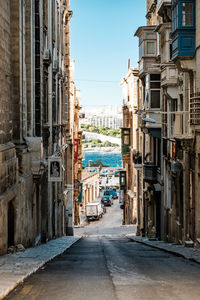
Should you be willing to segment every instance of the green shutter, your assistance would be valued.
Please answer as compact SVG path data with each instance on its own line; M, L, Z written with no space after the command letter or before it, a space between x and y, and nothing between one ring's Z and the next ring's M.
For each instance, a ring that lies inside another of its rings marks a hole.
M83 199L82 195L83 193L83 183L80 183L80 189L81 189L80 193L78 197L78 203L82 203Z
M122 136L121 134L122 140L122 154L129 154L130 152L130 128L121 128L122 132Z

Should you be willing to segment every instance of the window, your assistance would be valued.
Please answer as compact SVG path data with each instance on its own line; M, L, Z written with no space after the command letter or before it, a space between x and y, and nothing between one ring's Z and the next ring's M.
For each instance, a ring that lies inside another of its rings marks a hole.
M182 26L193 26L193 4L191 3L182 3Z
M160 74L150 74L150 88L153 89L160 89Z
M170 109L169 107L170 114L169 119L170 117L170 126L171 124L170 128L171 136L175 135L174 134L175 117L175 113L177 110L177 99L171 99L170 104Z
M130 139L128 135L125 135L124 138L124 145L129 145L130 143Z
M175 31L178 27L178 6L177 4L173 7L172 14L172 31Z
M184 132L184 114L180 114L180 131L182 135ZM179 110L182 111L184 110L183 96L181 93L180 97L180 101L179 104L180 102L180 106Z
M151 97L150 106L152 108L160 108L160 74L150 74L150 99Z
M142 42L139 47L139 58L143 57L144 55L144 42Z
M45 123L48 123L48 78L45 74L44 76L43 81L43 97L44 101L43 106L43 115L44 113L43 118Z
M160 108L160 90L151 90L151 108Z
M155 46L155 42L147 42L147 55L155 55L156 53Z
M169 46L170 60L172 59L172 44L170 42Z
M150 78L151 82L154 81L160 81L160 74L150 74Z

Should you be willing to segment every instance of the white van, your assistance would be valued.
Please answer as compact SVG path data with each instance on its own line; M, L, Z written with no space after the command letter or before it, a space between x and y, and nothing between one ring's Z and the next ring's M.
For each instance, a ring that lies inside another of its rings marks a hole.
M99 220L99 218L102 218L103 214L103 210L101 204L102 203L96 202L91 202L93 203L88 203L86 206L86 216L87 220L95 219Z

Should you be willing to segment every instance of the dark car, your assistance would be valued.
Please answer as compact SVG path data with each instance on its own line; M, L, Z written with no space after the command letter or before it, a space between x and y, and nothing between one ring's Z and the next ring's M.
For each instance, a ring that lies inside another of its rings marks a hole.
M109 195L104 195L102 199L102 204L104 204L106 206L111 206L113 203L112 197Z

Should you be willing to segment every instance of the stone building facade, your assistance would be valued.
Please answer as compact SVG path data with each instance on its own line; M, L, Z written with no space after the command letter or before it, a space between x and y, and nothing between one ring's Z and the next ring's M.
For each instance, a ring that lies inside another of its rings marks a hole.
M139 39L139 94L138 99L141 110L137 111L139 122L137 130L142 132L141 143L139 143L139 150L142 154L142 179L136 189L142 191L142 205L138 208L143 211L143 217L138 218L137 222L140 229L140 233L146 236L160 238L166 241L188 245L197 245L200 237L199 210L199 167L200 155L199 140L200 110L199 47L200 34L199 23L200 6L199 1L187 0L147 0L147 24L138 28L135 34Z
M80 112L81 108L80 103L80 91L75 89L74 115L74 120L73 141L74 147L74 214L75 218L74 222L75 226L80 224L80 203L82 203L82 191L83 193L81 181L82 177L82 131L80 128L80 116L81 116Z
M137 158L141 165L141 163L139 160L139 156L142 157L139 153L139 131L137 130L138 126L138 116L134 113L138 108L138 69L129 67L128 72L121 82L122 91L123 97L123 104L122 109L123 113L122 144L122 151L123 167L126 171L126 188L124 191L124 203L123 224L135 224L138 218L137 214L138 208L138 200L137 189L138 173L139 169L134 168L134 164ZM127 132L129 134L128 136L125 134L123 134Z
M99 191L100 193L99 186L99 172L95 172L93 173L84 170L82 173L81 183L82 187L81 197L79 203L79 208L78 206L79 212L80 221L82 224L85 220L86 222L86 206L87 204L92 202L99 201Z
M26 247L41 242L45 242L51 238L63 235L69 226L71 235L74 227L69 222L66 229L65 210L68 202L73 201L67 185L71 183L72 173L67 174L68 163L72 157L71 145L69 137L69 115L70 99L69 95L70 79L69 48L70 20L72 13L69 6L69 1L57 1L37 0L33 1L12 0L8 1L0 1L0 30L2 38L0 44L0 188L0 254L6 253L9 246L21 243ZM54 157L60 159L59 171L60 181L48 181L48 160ZM70 215L74 214L71 210Z

